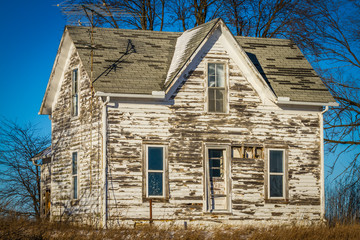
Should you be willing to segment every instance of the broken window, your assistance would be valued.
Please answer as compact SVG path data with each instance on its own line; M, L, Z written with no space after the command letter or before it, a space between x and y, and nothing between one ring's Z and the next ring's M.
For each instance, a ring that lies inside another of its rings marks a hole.
M79 93L78 88L79 90L78 81L78 69L74 69L72 72L72 116L78 116L79 110Z
M285 151L283 150L274 150L270 149L269 152L269 164L268 162L269 168L268 180L269 186L269 197L272 198L282 198L284 197L285 177L285 166L284 159Z
M256 159L263 159L263 147L261 146L248 145L244 146L235 146L233 147L232 154L233 158L237 158Z
M165 187L165 146L147 146L146 161L146 167L147 171L146 175L147 197L164 197Z
M78 157L77 152L73 152L72 155L72 199L78 199Z
M220 212L229 210L229 189L228 185L229 181L229 175L227 159L227 151L228 151L226 146L222 147L214 146L213 148L209 147L205 150L207 151L206 168L206 181L207 211L212 212L220 211Z
M211 112L225 112L226 110L226 103L225 78L225 65L221 63L208 63L208 111Z

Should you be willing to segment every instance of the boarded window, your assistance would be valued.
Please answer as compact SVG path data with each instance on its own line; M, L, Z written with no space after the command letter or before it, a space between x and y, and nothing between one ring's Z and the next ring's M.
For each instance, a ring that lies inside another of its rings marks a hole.
M165 146L147 146L146 160L147 172L146 178L147 186L147 197L164 197L165 181Z
M268 178L269 186L269 197L272 198L283 198L284 196L285 177L284 170L284 150L269 150L269 180Z
M72 155L72 199L78 199L78 157L77 152L73 152Z
M72 73L72 116L78 116L79 110L79 95L78 91L79 87L78 80L78 69L74 69Z
M225 68L224 64L216 63L209 63L208 66L208 111L211 112L224 112L226 111L225 107L226 102L225 93L226 95L225 88Z

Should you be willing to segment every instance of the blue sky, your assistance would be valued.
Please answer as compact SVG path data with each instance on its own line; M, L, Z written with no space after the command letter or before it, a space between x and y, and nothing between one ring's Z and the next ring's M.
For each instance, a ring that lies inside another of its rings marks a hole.
M19 123L25 123L29 122L36 123L43 133L50 133L50 122L47 116L39 116L38 113L51 71L66 21L57 7L54 0L40 1L18 0L20 1L3 1L1 5L0 12L1 38L0 36L0 79L3 90L0 96L0 117L4 117L10 120L15 120Z

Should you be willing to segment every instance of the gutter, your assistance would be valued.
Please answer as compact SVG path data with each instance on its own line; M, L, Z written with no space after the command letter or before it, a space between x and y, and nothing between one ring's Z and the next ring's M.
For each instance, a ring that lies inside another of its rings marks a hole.
M102 129L102 141L103 139L102 148L102 156L103 175L102 173L103 179L102 178L103 183L103 204L102 208L103 210L103 214L102 218L103 228L107 228L107 219L108 215L107 208L107 105L110 101L110 96L106 96L106 100L103 104L102 113L102 124L103 122Z
M165 92L163 91L152 91L152 94L131 94L113 93L109 93L99 92L99 91L95 93L95 96L104 97L120 98L137 99L146 99L161 100L165 100Z
M332 106L338 106L340 105L336 102L326 102L328 103L322 102L312 102L294 101L290 101L290 98L288 97L278 97L276 101L275 102L280 105L296 105L313 106L327 106L325 107Z
M323 111L319 113L320 127L320 165L321 170L320 175L320 197L321 211L321 215L320 215L322 220L325 220L325 197L324 170L324 137L323 118L323 114L329 110L329 106L328 107L327 105Z

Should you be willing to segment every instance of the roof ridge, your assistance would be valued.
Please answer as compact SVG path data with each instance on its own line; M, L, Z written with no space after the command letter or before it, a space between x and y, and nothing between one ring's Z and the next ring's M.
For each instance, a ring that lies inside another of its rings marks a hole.
M238 38L241 39L241 38L246 39L258 40L271 41L273 40L278 41L293 41L290 39L285 39L287 38L281 39L283 38L269 38L259 37L243 36L234 36L237 40Z

